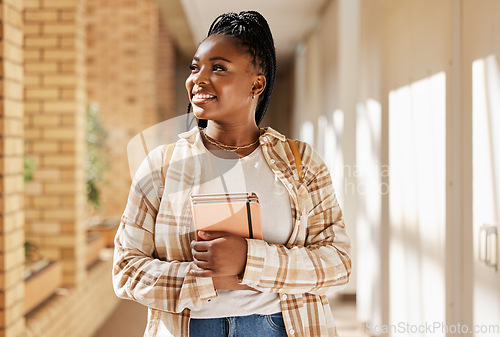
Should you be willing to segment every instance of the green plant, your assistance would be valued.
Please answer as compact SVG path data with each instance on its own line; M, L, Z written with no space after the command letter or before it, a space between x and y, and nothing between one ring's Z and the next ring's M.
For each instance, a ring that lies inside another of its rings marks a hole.
M24 243L25 253L25 260L31 262L33 262L41 259L42 257L39 251L39 249L36 245L29 241L25 241Z
M96 210L100 210L101 205L100 201L99 184L104 181L104 173L107 167L106 156L106 150L105 143L107 135L106 131L99 117L100 110L98 104L94 102L89 104L87 111L86 138L87 148L86 167L86 181L87 199L90 205Z
M23 160L23 166L24 164L23 173L24 182L26 183L32 180L33 180L36 167L35 161L31 158L24 157Z

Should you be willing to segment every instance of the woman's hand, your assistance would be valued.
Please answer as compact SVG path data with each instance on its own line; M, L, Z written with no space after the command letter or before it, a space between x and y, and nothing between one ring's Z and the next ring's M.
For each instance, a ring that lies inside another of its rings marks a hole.
M246 239L236 235L225 232L209 232L199 231L198 236L202 241L192 241L191 244L193 258L195 263L201 270L191 270L189 274L200 277L236 276L243 273L245 268L247 255L247 244Z

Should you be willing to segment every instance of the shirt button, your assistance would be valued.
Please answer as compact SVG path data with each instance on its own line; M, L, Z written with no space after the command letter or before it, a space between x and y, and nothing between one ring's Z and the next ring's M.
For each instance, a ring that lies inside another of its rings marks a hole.
M275 164L275 160L273 159L271 159L270 162L271 164Z
M263 139L266 143L269 139L266 135L264 138L263 136Z
M286 300L287 299L287 295L285 293L282 297L282 300Z
M289 332L291 335L294 335L295 332L294 329L290 329Z

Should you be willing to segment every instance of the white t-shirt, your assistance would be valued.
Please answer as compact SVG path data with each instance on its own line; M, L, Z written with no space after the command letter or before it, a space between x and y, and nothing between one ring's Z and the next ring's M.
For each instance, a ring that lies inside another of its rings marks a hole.
M292 232L292 220L291 207L288 193L281 181L277 178L266 162L260 146L250 154L240 159L223 159L207 151L207 155L202 158L202 174L199 194L216 193L255 192L259 198L261 209L263 237L268 244L286 244ZM258 314L270 314L282 311L281 310L278 294L263 293L249 290L218 290L218 296L204 303L200 311L191 311L191 318L212 318Z

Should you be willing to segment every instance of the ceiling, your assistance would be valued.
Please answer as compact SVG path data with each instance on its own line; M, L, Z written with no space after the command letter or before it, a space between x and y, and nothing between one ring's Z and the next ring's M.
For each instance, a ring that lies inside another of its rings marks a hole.
M320 14L330 0L200 0L158 0L163 17L174 37L182 54L191 58L198 43L204 39L212 22L219 14L227 12L239 12L245 10L255 10L259 12L267 19L274 37L277 55L280 62L285 62L290 60L296 47L318 23Z

